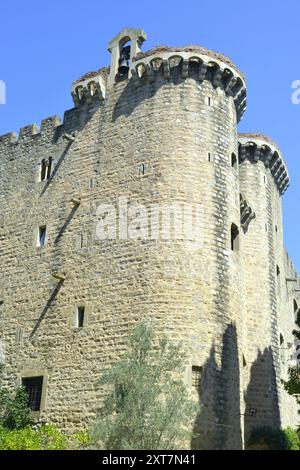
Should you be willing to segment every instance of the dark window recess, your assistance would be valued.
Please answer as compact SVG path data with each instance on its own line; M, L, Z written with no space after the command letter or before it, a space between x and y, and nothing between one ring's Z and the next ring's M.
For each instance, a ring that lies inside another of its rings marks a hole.
M282 334L280 332L280 346L282 346L284 342L284 339Z
M231 227L231 250L234 251L238 251L239 249L239 231L238 227L234 224L232 224Z
M202 373L202 367L196 366L192 366L192 387L199 389L201 385Z
M41 181L45 181L46 177L47 167L46 160L42 160L41 165L41 170L40 179Z
M40 247L44 247L46 242L46 226L41 226L43 227L39 227L39 245Z
M84 325L85 308L83 307L78 307L77 312L77 326L78 328L82 328Z
M278 265L276 267L276 272L278 278L280 275L280 269Z
M42 391L43 381L43 376L38 376L40 377L35 377L23 378L22 380L22 384L26 391L28 395L28 402L29 408L33 411L40 411Z
M49 180L51 176L52 162L52 157L48 157L50 158L47 160L43 159L41 162L40 177L40 181L44 181Z
M81 234L80 239L80 247L83 248L84 244L84 239L83 234Z
M146 167L144 163L142 163L139 167L139 172L141 175L145 175Z
M52 157L49 157L47 169L47 172L46 179L49 180L51 176L52 162Z
M237 169L237 158L235 154L233 153L232 152L231 159L231 166L235 169Z
M208 153L208 162L211 162L211 153Z

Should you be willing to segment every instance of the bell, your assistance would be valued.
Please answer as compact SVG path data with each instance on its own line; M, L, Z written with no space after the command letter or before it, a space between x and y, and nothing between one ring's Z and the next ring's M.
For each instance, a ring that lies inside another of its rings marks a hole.
M121 75L126 75L128 73L129 69L129 61L125 59L122 59L119 66L118 71L120 74Z
M130 46L126 46L121 50L120 55L119 66L118 71L120 75L124 75L128 74L129 70L130 54Z

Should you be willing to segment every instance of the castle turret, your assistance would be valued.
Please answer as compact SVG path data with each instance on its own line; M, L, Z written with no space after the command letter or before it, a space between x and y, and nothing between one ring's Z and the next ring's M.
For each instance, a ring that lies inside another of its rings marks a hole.
M286 284L285 257L283 242L282 210L281 197L289 185L288 170L278 146L267 137L259 134L240 134L238 138L239 142L239 172L241 197L255 214L255 219L244 231L242 255L245 277L245 310L243 339L245 404L245 431L246 439L253 427L268 426L279 428L282 424L282 405L281 401L282 387L280 382L281 372L288 365L281 363L282 349L287 346L282 344L281 323L285 322L290 328L289 336L292 331L292 323L284 317Z
M191 205L202 210L201 231L196 239L166 237L159 235L155 241L150 234L148 242L127 241L126 250L134 260L140 259L144 269L137 267L139 274L131 268L133 285L139 292L132 307L125 313L120 286L115 286L115 302L122 304L123 314L129 318L144 316L153 320L156 330L166 332L172 339L181 340L188 354L189 362L187 372L189 385L194 381L193 376L202 375L202 385L195 385L195 398L200 400L201 406L195 427L200 423L204 432L194 445L206 447L241 447L240 404L240 346L238 342L242 311L240 295L240 254L239 250L240 214L238 167L237 123L242 117L246 104L246 91L244 77L230 60L224 56L201 47L192 45L184 47L158 47L145 53L139 52L130 58L127 69L118 70L116 56L112 53L112 62L105 102L106 126L102 141L101 156L102 194L119 194L147 207L157 204L160 209L186 208ZM127 31L113 42L118 49L130 35ZM115 250L119 257L123 256L124 245L119 243ZM141 177L138 172L142 164L144 169ZM162 218L162 231L165 222Z

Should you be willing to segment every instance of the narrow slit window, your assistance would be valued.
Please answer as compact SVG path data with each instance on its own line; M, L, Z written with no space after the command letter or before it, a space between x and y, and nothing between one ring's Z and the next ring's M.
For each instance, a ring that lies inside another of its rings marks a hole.
M43 382L43 376L39 376L37 377L33 377L23 378L22 381L22 385L25 389L28 395L28 405L31 410L37 412L35 411L40 411L41 406L41 402Z
M208 162L211 162L211 154L209 151L208 156Z
M202 375L202 367L196 366L192 366L192 387L198 389L199 389L201 385Z
M85 307L81 306L79 307L77 307L75 314L75 320L74 324L75 328L82 328L84 327L85 319Z
M146 167L144 163L142 163L139 167L139 174L141 175L145 175Z
M45 159L43 159L40 165L40 181L44 181L46 180L47 170L47 164Z
M231 159L231 164L232 168L237 169L237 157L234 152L233 154L232 152Z
M278 279L280 276L280 269L278 265L276 267L276 273Z
M231 250L234 251L238 251L239 249L239 231L238 227L234 224L232 224L231 227Z
M284 343L284 339L282 334L280 332L280 345L281 347Z
M48 157L50 158L48 160L44 159L41 161L40 166L40 180L41 182L49 180L51 176L52 162L52 157Z
M51 176L52 164L52 157L50 157L48 161L47 170L47 172L46 179L49 180Z
M40 226L38 230L38 247L39 247L43 248L46 244L46 226Z

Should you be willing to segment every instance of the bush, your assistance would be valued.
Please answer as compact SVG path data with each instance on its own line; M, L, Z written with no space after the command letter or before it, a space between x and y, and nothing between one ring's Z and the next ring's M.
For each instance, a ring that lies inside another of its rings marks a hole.
M9 430L2 427L0 429L0 450L63 450L67 448L68 440L54 425L44 425L36 429L29 426L21 429L17 429Z
M287 450L300 450L300 437L298 432L294 430L290 427L288 427L284 430L283 431L284 433L286 438L287 446Z
M0 423L9 430L18 429L24 428L33 424L33 421L30 410L28 406L28 396L26 390L21 387L16 389L14 395L7 394L3 395L2 402L2 411L0 419Z
M284 430L276 429L269 427L260 427L252 430L250 437L247 443L247 449L254 449L277 450L300 450L300 443L299 436L296 431L289 427Z

